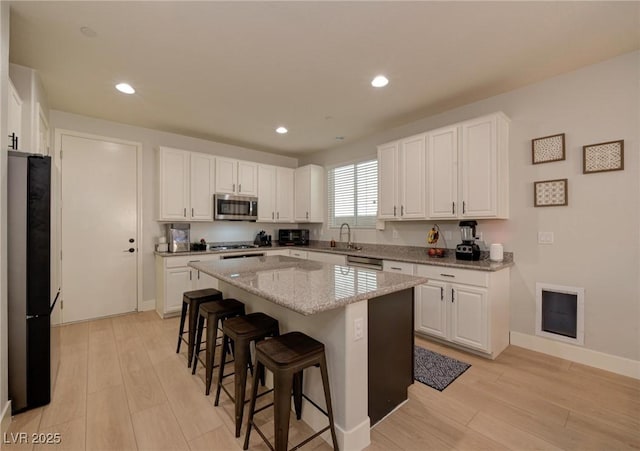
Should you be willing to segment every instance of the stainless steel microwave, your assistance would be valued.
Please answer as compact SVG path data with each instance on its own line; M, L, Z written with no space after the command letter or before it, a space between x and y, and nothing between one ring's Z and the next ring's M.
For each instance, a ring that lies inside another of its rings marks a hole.
M214 220L233 220L256 221L258 216L258 197L241 196L226 194L214 194Z

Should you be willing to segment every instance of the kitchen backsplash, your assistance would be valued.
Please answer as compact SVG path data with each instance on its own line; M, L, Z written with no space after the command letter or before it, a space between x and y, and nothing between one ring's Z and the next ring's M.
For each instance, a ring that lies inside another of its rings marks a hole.
M258 223L239 221L218 221L211 223L191 223L191 241L196 242L203 238L208 242L221 242L252 241L260 230L264 230L268 234L277 239L277 230L281 228L309 228L311 240L329 241L333 239L339 242L339 229L328 228L323 224L280 224ZM428 232L436 222L430 221L387 222L384 230L360 229L351 228L351 241L355 243L363 243L418 246L427 246L426 239ZM477 233L481 233L484 245L479 241L482 250L489 250L490 243L502 243L506 250L511 250L510 243L510 232L507 227L507 221L497 220L478 220ZM453 248L461 242L458 221L437 221L441 233L437 246L444 247Z

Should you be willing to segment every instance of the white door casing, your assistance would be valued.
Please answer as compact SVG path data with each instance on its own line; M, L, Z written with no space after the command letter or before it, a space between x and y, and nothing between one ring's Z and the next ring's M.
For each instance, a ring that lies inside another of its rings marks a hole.
M61 235L62 322L67 323L135 311L141 298L141 265L140 250L142 234L141 221L141 194L139 182L141 173L141 144L65 131L56 130L56 155L61 171L60 195Z

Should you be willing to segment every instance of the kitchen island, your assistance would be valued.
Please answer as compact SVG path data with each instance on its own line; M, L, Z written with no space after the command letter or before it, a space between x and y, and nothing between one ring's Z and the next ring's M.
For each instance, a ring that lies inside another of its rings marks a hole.
M336 430L340 447L344 450L359 450L369 445L371 424L375 423L407 399L407 388L413 381L413 287L427 282L425 278L355 267L336 265L282 256L270 256L205 262L192 262L190 266L219 280L219 288L227 298L235 298L245 303L247 312L261 311L279 320L281 333L296 330L301 331L323 342L326 350ZM312 368L305 373L305 394L323 407L324 401L319 371ZM303 420L318 431L326 424L326 418L309 405L304 405Z

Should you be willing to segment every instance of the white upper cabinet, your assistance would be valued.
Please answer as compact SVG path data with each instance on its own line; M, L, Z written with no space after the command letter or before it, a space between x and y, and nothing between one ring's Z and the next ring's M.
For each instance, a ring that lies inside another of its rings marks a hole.
M508 119L501 112L432 131L427 134L427 173L428 217L433 219L442 218L508 218Z
M8 102L8 127L9 141L8 145L10 150L22 150L22 106L23 102L10 79L9 81Z
M294 170L289 168L271 166L269 165L258 165L258 222L293 222L293 206Z
M378 219L413 220L426 218L425 185L425 134L421 134L383 145L378 147L379 183L379 202Z
M159 220L168 221L213 221L213 198L215 157L205 154L200 154L172 148L160 147L158 152L159 166Z
M37 71L30 68L14 64L9 64L8 113L8 134L18 136L17 150L45 155L49 154L50 129L48 123L48 106L45 93ZM10 148L13 140L9 138Z
M457 218L456 210L458 201L458 126L452 126L427 133L427 187L429 210L428 216L432 218Z
M220 157L216 157L216 177L215 192L251 196L257 196L258 192L257 171L257 163Z
M307 165L295 169L295 186L294 193L295 205L294 214L295 222L305 222L307 223L324 221L325 198L325 172L323 167L316 165Z

